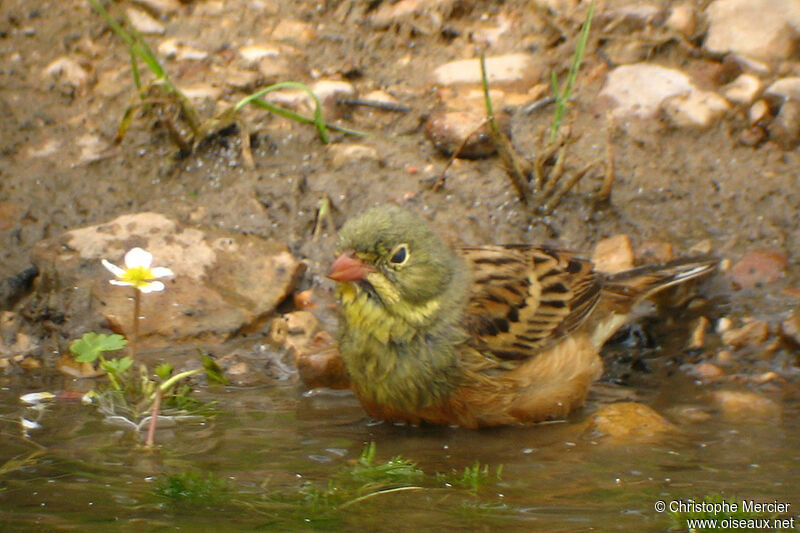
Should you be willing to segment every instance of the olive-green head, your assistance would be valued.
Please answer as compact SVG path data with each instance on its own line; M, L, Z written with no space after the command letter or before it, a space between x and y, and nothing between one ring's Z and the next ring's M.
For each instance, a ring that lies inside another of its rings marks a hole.
M329 277L339 282L354 281L368 284L387 305L398 299L407 304L423 305L447 292L461 267L460 260L440 237L420 217L405 209L390 204L372 208L349 220L340 230L337 242L338 259L332 265Z

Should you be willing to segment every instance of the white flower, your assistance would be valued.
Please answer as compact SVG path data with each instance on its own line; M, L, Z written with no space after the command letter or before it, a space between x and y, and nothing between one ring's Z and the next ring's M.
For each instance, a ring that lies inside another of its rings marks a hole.
M163 291L165 287L161 281L153 281L159 278L174 276L173 272L167 267L151 267L153 256L149 252L137 247L127 252L124 259L126 268L121 268L104 259L102 261L103 266L115 275L119 279L109 280L112 285L131 286L145 293Z

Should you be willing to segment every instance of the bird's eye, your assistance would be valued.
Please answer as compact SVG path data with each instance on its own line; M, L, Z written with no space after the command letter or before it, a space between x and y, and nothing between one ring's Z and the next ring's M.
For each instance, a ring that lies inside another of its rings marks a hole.
M408 246L405 244L399 244L393 251L390 260L391 263L399 265L405 263L408 258Z

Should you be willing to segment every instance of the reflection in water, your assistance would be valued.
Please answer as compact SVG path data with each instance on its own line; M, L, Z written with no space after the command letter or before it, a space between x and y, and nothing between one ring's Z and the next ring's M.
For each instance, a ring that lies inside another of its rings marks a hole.
M682 377L673 377L651 392L644 389L645 401L672 419L681 431L656 441L611 443L585 429L590 412L598 407L598 397L568 422L476 431L437 427L415 428L370 422L352 395L339 393L304 394L296 385L284 384L255 389L214 389L203 393L218 401L219 415L204 422L189 422L158 430L159 452L150 453L141 448L139 436L104 422L94 409L75 402L51 402L38 418L39 429L22 430L20 418L31 414L11 390L0 393L3 436L0 505L5 522L10 529L47 529L79 525L82 530L105 530L111 523L202 530L208 525L224 523L236 528L321 529L408 530L491 529L569 531L588 529L665 530L670 518L653 510L654 501L695 498L722 493L727 497L787 502L800 509L800 490L791 474L800 468L796 446L800 433L796 406L787 408L780 420L735 422L723 419L703 403L704 392ZM309 504L309 494L318 494L350 468L367 442L376 442L376 461L382 462L399 455L414 462L426 475L419 490L386 492L331 512ZM188 471L208 473L225 482L227 493L222 503L177 506L157 496L154 487L168 475ZM503 468L500 480L490 476L477 491L448 486L434 474L460 471L476 463ZM704 417L683 416L692 410L704 412Z

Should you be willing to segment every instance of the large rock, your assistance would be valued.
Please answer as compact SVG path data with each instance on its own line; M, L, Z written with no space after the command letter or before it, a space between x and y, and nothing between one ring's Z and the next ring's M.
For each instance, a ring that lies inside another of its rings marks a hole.
M797 38L800 28L800 3L796 0L715 0L706 9L709 25L708 33L703 47L710 52L722 54L731 52L763 60L787 60L797 48Z
M153 347L189 341L222 342L238 332L257 330L273 313L277 305L292 293L304 267L282 243L252 235L216 232L211 233L197 227L184 226L157 213L139 213L120 217L108 223L69 231L58 238L41 242L35 248L31 258L41 273L34 286L34 296L28 304L28 313L34 316L58 317L63 331L69 338L106 326L127 336L132 333L133 288L109 285L113 275L100 265L101 258L122 266L125 252L138 245L154 255L153 266L169 267L175 275L164 280L166 291L141 295L141 307L138 344Z

